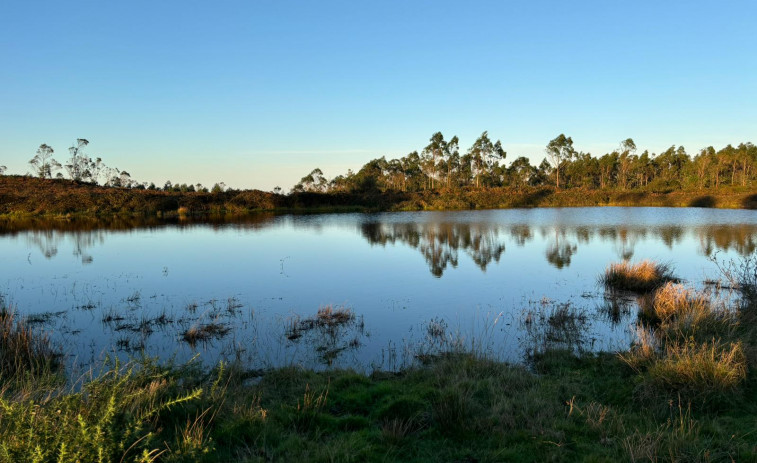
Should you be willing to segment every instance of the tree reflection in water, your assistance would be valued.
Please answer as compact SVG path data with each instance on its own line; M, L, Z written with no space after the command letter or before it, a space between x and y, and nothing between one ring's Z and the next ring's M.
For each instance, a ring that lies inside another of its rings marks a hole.
M500 263L508 244L521 247L536 239L533 225L526 223L499 223L491 221L419 221L401 222L365 219L376 216L353 215L343 223L337 215L310 216L304 215L281 216L267 213L234 216L175 217L171 218L139 217L82 218L59 220L35 218L12 220L0 220L0 237L22 235L30 248L37 248L47 260L58 256L61 246L71 246L73 255L86 264L93 261L92 248L103 244L111 233L129 233L134 230L156 230L169 227L187 229L198 227L220 229L229 227L252 231L287 226L312 230L322 230L331 226L357 226L361 235L372 245L403 244L417 250L424 258L432 275L440 278L449 267L455 268L459 265L461 253L468 256L484 272L491 263ZM670 249L679 244L688 236L694 236L699 241L699 254L710 256L717 251L735 251L743 257L757 251L757 225L745 224L696 225L689 227L677 225L572 225L557 224L538 227L540 238L547 240L544 255L548 263L558 269L568 268L581 245L599 240L613 242L616 255L621 259L630 260L635 254L635 248L639 242L655 239Z

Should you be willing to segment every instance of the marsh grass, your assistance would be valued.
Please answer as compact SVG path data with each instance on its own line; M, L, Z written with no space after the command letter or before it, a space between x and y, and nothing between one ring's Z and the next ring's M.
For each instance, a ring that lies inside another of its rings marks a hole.
M747 377L747 358L741 328L743 311L726 304L732 298L720 299L708 291L697 291L679 284L668 282L654 292L639 296L639 324L636 331L636 340L629 351L619 354L619 358L639 374L638 397L650 403L663 402L665 398L677 397L698 406L722 404L742 394Z
M555 303L545 300L538 304L533 304L521 313L521 324L525 331L525 336L520 340L527 359L531 360L538 355L553 350L566 350L577 353L584 351L590 336L589 329L589 316L586 310L571 303Z
M182 334L182 338L191 346L195 346L199 343L206 343L212 340L221 338L228 334L230 330L228 326L218 323L210 322L212 323L201 324L188 329Z
M49 336L39 330L35 331L24 319L18 317L12 309L2 306L0 310L0 377L3 382L19 378L40 376L54 373L60 368L61 353L50 341Z
M714 396L737 392L747 376L746 360L742 344L713 340L705 343L699 343L692 341L681 343L670 343L666 345L659 359L650 366L646 373L647 385L654 389L671 391L689 399L708 399Z
M314 352L319 363L331 365L345 352L355 350L362 345L361 340L366 334L364 322L362 317L357 317L351 308L330 305L319 308L315 315L305 318L294 315L285 320L284 338L291 344L302 343L307 345Z
M617 290L641 293L652 291L671 281L679 281L673 275L671 265L664 263L660 263L649 260L644 260L635 264L625 261L610 264L601 278L600 282L607 287Z

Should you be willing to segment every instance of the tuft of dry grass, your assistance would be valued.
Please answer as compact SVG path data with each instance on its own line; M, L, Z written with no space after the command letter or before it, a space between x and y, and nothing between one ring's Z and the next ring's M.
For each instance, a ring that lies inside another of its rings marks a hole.
M727 336L731 334L737 325L738 317L736 312L727 308L721 304L716 304L708 294L696 291L679 284L668 283L655 293L654 300L652 305L654 317L659 323L661 332L670 339L686 339L692 337L702 340L703 338Z
M187 330L183 333L183 338L189 345L193 346L200 342L206 342L212 339L219 339L226 335L231 330L227 326L217 323L209 323L203 325L192 327Z
M606 287L617 290L637 292L640 293L649 292L659 288L666 283L677 280L673 275L670 265L649 260L644 260L634 264L626 261L610 264L603 275L600 280Z

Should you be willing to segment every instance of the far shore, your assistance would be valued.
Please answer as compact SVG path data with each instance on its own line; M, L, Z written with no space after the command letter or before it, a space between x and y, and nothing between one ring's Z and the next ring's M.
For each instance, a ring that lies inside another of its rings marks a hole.
M513 188L509 187L444 189L413 192L371 190L358 192L321 193L315 192L294 192L286 195L258 190L228 190L221 192L189 192L107 187L67 180L57 180L17 176L0 176L0 218L87 216L91 217L133 214L163 218L211 215L242 215L255 212L304 213L500 209L556 207L597 207L610 206L633 207L685 207L739 209L757 209L757 193L753 188L743 187L722 188L717 190L654 190L560 189L550 186Z

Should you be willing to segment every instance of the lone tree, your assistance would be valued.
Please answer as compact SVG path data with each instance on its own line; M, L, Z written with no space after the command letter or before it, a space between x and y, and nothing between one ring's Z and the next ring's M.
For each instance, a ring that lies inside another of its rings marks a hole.
M560 170L563 163L570 160L576 153L575 149L573 147L573 141L571 137L567 137L563 134L561 134L550 141L546 148L546 154L555 171L556 177L556 186L559 190L560 184Z
M59 162L52 158L54 151L52 147L46 144L41 144L37 151L35 156L29 162L36 172L37 175L41 178L52 178L53 171L62 168Z
M5 166L0 166L0 175L3 175L5 171L8 168Z

